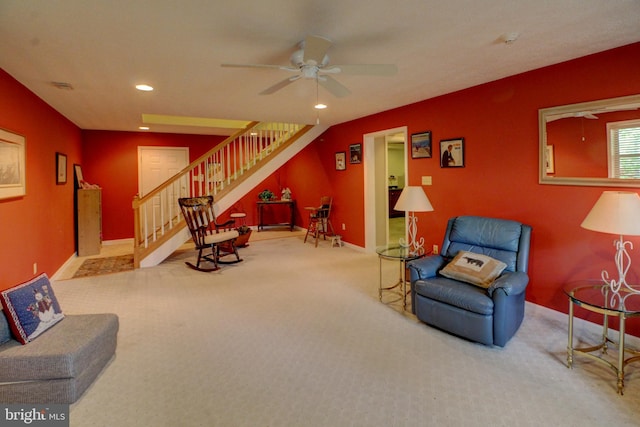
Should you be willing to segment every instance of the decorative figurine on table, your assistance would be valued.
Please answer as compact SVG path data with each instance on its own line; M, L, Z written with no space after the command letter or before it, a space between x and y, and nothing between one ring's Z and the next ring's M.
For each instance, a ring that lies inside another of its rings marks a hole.
M290 188L287 187L282 190L282 200L291 200L291 192Z

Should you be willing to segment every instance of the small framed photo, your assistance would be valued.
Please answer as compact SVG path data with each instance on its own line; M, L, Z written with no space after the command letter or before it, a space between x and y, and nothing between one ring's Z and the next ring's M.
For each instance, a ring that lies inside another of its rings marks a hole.
M349 151L350 155L349 159L349 163L354 164L360 164L362 160L362 144L358 143L359 144L351 144L349 147Z
M424 158L432 158L432 146L431 131L420 132L422 133L411 134L411 156L413 159Z
M67 157L65 154L57 152L56 155L56 184L60 185L61 184L66 184L67 180Z
M546 148L546 154L545 158L546 164L546 173L550 174L554 174L555 172L554 155L554 150L553 145L547 145Z
M464 138L453 138L455 139L440 140L440 156L441 160L440 165L442 168L459 167L465 167L464 156Z
M346 170L346 152L342 151L344 152L336 152L335 155L335 164L336 170Z

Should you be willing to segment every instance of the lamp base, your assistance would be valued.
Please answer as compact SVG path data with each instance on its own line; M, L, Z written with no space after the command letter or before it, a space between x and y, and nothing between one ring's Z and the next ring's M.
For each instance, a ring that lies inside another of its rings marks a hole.
M424 237L417 239L417 224L418 218L416 217L414 212L409 212L409 217L408 219L409 223L408 228L409 238L409 242L410 254L414 255L424 254Z
M617 294L624 287L624 291L634 293L640 294L640 289L637 289L629 285L626 281L626 276L631 264L631 258L626 248L627 244L633 250L633 244L629 241L624 241L623 237L621 234L619 239L614 241L614 245L616 248L616 253L614 259L617 271L618 271L618 280L610 279L607 271L603 270L601 274L602 279L610 288L613 293Z

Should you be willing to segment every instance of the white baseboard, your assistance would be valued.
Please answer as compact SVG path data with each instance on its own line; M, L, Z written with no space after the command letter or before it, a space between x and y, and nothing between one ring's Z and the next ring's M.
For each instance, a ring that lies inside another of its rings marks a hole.
M71 263L75 261L77 258L77 253L72 254L67 260L53 275L50 279L52 281L60 280L62 274L65 270L65 269L69 267Z
M134 239L132 238L127 238L123 239L118 239L106 241L102 241L102 245L106 246L124 244L130 244L133 246Z

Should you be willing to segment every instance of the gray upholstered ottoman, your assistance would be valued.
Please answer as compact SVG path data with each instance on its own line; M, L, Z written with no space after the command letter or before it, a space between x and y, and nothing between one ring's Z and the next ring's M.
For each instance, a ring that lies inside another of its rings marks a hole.
M87 315L68 315L56 325L28 344L22 345L13 339L0 346L0 403L36 403L65 404L75 402L89 386L115 354L119 324L118 317L114 314L89 314ZM3 328L7 328L5 315L0 310L0 337Z

